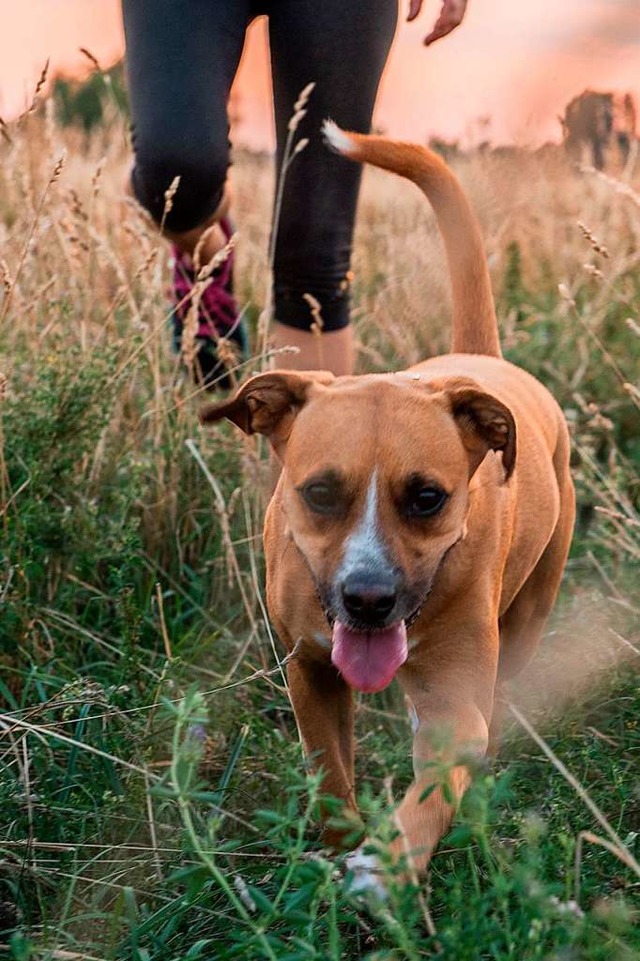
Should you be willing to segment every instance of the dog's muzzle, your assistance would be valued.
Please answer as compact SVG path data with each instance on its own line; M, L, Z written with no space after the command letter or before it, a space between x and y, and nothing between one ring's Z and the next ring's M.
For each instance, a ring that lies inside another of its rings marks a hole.
M415 598L397 589L396 578L350 575L342 581L339 588L317 590L326 617L332 629L331 661L352 688L367 693L377 692L387 687L409 655L407 629L418 617L426 594L416 606Z
M384 580L367 578L356 575L349 575L342 583L340 593L340 600L349 621L360 629L367 630L382 629L388 625L397 604L398 596L395 582L390 579Z

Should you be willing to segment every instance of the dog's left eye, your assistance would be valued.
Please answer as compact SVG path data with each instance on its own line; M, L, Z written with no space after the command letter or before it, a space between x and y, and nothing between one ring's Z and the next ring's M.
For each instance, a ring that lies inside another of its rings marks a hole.
M403 506L404 512L407 516L420 518L433 516L441 510L447 499L448 495L442 488L431 485L426 485L408 492Z
M325 481L314 481L304 486L300 491L305 502L316 513L327 515L335 514L339 510L340 506L338 494L338 489L336 484Z

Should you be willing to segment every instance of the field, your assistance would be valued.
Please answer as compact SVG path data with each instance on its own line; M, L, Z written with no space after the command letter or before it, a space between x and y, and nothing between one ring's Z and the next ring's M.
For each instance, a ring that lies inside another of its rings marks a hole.
M317 816L318 780L305 772L281 665L282 654L265 615L260 529L269 483L268 451L226 428L206 433L197 424L199 397L168 348L166 248L124 190L130 157L125 124L117 116L91 135L56 126L50 105L2 129L0 179L0 369L5 377L0 440L0 957L27 959L252 959L512 961L639 958L640 818L639 564L640 560L640 170L612 178L570 167L557 152L482 152L455 158L454 165L472 199L485 234L506 355L542 379L558 398L571 425L580 516L561 597L542 650L511 695L513 709L500 759L482 770L433 862L429 882L418 891L393 885L387 905L361 904L344 887L339 861L320 849ZM384 174L366 172L356 243L354 320L360 344L359 370L399 368L447 347L449 283L433 218L415 189ZM394 689L358 701L359 787L366 819L388 832L388 810L410 780L410 736L402 699ZM273 180L269 159L241 153L233 168L238 238L237 292L255 336L268 291L267 247ZM237 372L240 378L266 361L258 356Z

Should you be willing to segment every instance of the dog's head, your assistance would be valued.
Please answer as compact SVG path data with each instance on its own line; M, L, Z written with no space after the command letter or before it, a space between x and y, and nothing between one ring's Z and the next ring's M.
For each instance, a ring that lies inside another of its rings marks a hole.
M332 659L352 686L370 691L386 687L407 655L407 629L427 598L448 552L464 538L470 502L470 481L488 452L501 452L503 477L507 481L514 468L516 452L515 420L508 408L471 380L452 377L425 383L414 373L335 378L326 372L273 372L252 377L228 402L208 407L200 414L203 424L229 418L246 433L266 434L283 465L281 496L288 527L313 576L322 606L333 627Z

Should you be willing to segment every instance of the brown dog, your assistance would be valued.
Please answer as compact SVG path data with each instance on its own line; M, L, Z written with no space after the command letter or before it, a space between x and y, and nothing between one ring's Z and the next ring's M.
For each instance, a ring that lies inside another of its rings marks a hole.
M428 360L402 373L336 378L325 372L277 372L255 376L229 401L203 411L204 424L228 418L246 432L266 434L282 464L282 474L267 512L264 535L269 612L282 641L297 654L288 664L290 694L305 749L324 768L324 790L354 807L353 690L380 691L396 676L409 699L414 729L414 781L395 814L399 835L392 843L393 858L407 852L415 869L424 869L470 779L461 757L466 750L485 754L496 725L496 694L499 684L519 671L533 655L555 600L569 547L574 519L574 492L569 470L569 437L561 411L547 390L533 377L502 359L490 282L478 224L455 177L435 154L421 147L343 132L329 122L324 131L332 147L347 157L391 170L419 185L434 208L445 243L453 287L453 354ZM433 732L448 730L449 790L435 784ZM353 864L362 871L372 860L356 856Z

